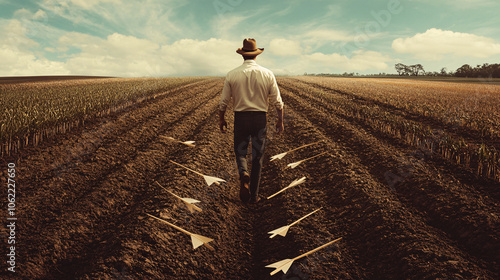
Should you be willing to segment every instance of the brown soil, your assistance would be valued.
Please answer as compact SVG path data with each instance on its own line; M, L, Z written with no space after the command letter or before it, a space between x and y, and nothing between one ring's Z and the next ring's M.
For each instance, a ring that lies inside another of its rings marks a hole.
M288 78L278 79L286 107L285 134L275 135L275 111L268 113L269 129L261 191L263 199L286 186L294 180L306 175L306 182L256 206L239 203L238 182L232 148L232 132L223 134L218 131L217 106L224 79L214 78L194 83L105 118L97 119L76 130L19 153L14 157L1 159L4 171L8 162L16 162L17 186L16 273L7 272L5 262L0 276L18 279L497 279L500 275L500 185L481 179L393 139L389 139L353 119L338 115L324 102L294 88L295 80ZM288 274L268 275L272 270L264 266L283 259L295 257L338 237L344 237L341 241L294 263ZM147 217L145 213L153 214L188 230L214 239L212 252L203 246L193 250L188 236L160 222ZM197 198L203 211L190 214L180 202L157 186L155 181L183 197ZM269 238L268 232L290 223L319 207L324 208L290 229L286 237ZM208 187L200 176L172 164L170 159L209 175L224 178L228 182ZM270 156L319 140L324 142L286 155L285 159L269 162ZM291 170L286 168L286 164L321 153L328 153ZM196 147L192 148L166 140L162 136L196 141ZM228 113L227 120L231 125L234 116ZM7 253L4 243L1 253L4 257ZM4 199L0 207L7 209Z

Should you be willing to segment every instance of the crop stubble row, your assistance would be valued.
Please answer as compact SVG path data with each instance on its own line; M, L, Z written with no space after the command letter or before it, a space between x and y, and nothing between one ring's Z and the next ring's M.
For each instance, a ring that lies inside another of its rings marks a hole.
M373 278L388 279L453 276L458 277L493 277L499 273L495 263L483 255L489 248L481 248L476 253L466 241L472 238L464 232L487 236L496 223L474 207L469 211L484 224L465 224L465 229L439 229L439 223L449 218L449 213L436 206L436 213L428 214L418 205L434 207L436 203L458 205L460 211L478 199L492 210L496 202L474 193L473 198L456 201L446 200L447 194L461 197L474 191L469 186L462 194L445 182L439 200L429 203L425 192L411 191L412 184L397 186L395 191L385 185L380 171L393 169L404 155L398 146L392 146L353 120L331 115L327 104L292 90L298 85L294 80L278 79L287 108L286 135L279 137L270 132L266 156L316 140L325 140L321 147L330 154L296 172L284 171L285 162L267 162L263 173L262 196L270 195L293 180L299 172L310 179L307 184L288 191L256 208L247 208L239 204L235 191L236 179L230 134L221 135L217 130L216 117L218 94L222 87L222 79L203 81L132 110L101 124L111 127L102 141L98 141L83 153L68 157L68 153L83 142L92 142L92 136L78 142L78 133L59 143L59 150L49 144L24 161L25 191L22 214L26 220L23 254L30 257L31 262L23 265L25 276L63 279L69 275L83 279L105 277L160 278L168 275L178 279L201 277L217 279L223 277L253 279L266 279L270 270L263 267L277 260L291 257L329 241L331 237L344 236L344 241L321 254L310 256L290 270L299 279L321 279L325 274L347 279ZM146 211L161 215L197 233L216 239L217 254L189 250L184 242L185 237L153 221L145 220L140 212ZM153 180L182 195L202 199L204 212L195 216L189 214L152 185ZM197 177L167 164L171 158L229 180L227 184L212 188L195 184ZM293 229L286 239L269 239L266 232L322 206L323 210ZM160 134L183 140L197 140L197 149L187 149L161 139ZM441 176L431 165L415 171L437 181L436 176ZM53 166L44 166L44 161L58 159L63 155L70 162L62 162L59 169L53 172ZM312 148L287 158L287 162L316 154ZM382 168L369 162L383 157ZM457 214L451 225L463 222ZM33 166L39 167L42 172L33 172ZM339 133L347 133L353 140L344 137ZM228 122L232 123L232 116L228 113ZM481 229L489 221L491 227Z
M323 97L329 93L337 96L335 104L344 104L336 109L364 121L368 125L378 129L389 137L400 138L410 145L419 146L424 146L433 153L438 153L449 161L460 166L472 169L479 175L500 181L500 163L499 146L500 128L498 124L500 119L496 108L500 103L500 88L493 85L465 85L461 86L451 83L412 83L408 82L403 86L389 80L372 80L368 82L363 79L316 79L308 77L301 77L293 80L295 84L303 87L309 94Z
M458 264L468 259L470 254L484 258L488 264L484 265L484 260L477 260L473 257L469 258L476 264L469 267L486 266L498 274L498 269L495 257L498 246L498 202L477 194L473 188L452 182L446 182L446 176L443 178L424 162L414 168L410 177L405 182L403 187L397 185L394 195L384 179L383 171L393 170L398 161L404 158L408 158L404 150L400 151L382 138L382 142L377 139L377 134L366 130L360 125L345 116L338 115L329 106L328 100L318 98L312 95L303 94L300 86L287 79L280 79L285 100L292 108L298 111L327 137L340 144L345 151L353 155L355 166L363 167L368 174L369 180L376 184L378 192L382 190L389 193L389 199L400 205L402 219L419 221L419 229L426 235L430 232L434 243L438 244L436 256L441 256L440 261L446 253L442 253L440 247L449 248L443 252L455 252L448 255L447 261L455 263L454 258L461 256L462 260ZM383 197L387 195L377 194L373 197ZM380 209L390 209L390 207L384 206ZM458 241L456 246L451 238ZM389 243L398 244L397 240ZM419 176L420 180L412 179ZM424 182L430 182L427 186ZM415 221L410 224L415 225Z
M209 85L192 88L187 96L185 90L176 98L166 98L156 106L157 110L152 110L151 106L130 112L129 116L116 121L117 130L107 135L107 141L84 157L72 159L80 161L78 165L54 177L30 182L26 179L27 193L30 187L41 186L40 190L26 196L20 203L28 208L20 215L25 215L27 223L33 223L26 226L25 244L30 244L23 248L25 255L29 255L31 262L23 265L23 275L37 277L56 277L58 270L62 272L60 278L66 277L65 273L76 275L90 269L87 265L95 265L97 255L92 248L106 256L115 251L112 246L119 246L120 242L115 235L122 236L124 228L119 224L136 215L127 208L141 208L142 200L152 195L146 189L137 189L137 184L144 186L146 179L156 175L152 171L162 171L157 169L161 158L176 150L171 146L163 153L156 151L152 146L158 149L159 141L158 135L168 132L185 134L191 126L193 132L200 123L209 121L216 106L215 97L220 90L218 81L211 81ZM21 162L20 166L26 166L25 174L33 173L28 162ZM143 176L129 173L128 170L134 167L142 171ZM184 106L173 113L175 106ZM156 114L171 111L172 115ZM40 160L44 161L46 156L42 152ZM107 243L110 237L110 245L100 244L101 241ZM201 114L195 112L201 110L207 113ZM192 120L192 114L199 116ZM115 158L113 164L108 162ZM117 225L116 230L111 225ZM49 206L46 201L52 202ZM177 132L171 130L175 127Z

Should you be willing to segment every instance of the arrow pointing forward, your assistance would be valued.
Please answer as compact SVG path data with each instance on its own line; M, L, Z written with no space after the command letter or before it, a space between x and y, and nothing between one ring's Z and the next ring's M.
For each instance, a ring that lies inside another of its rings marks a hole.
M273 160L281 159L289 153L315 144L322 142L323 141L318 141L316 142L304 145L294 149L288 151L271 157L270 161L275 161Z
M208 186L212 185L214 183L218 185L220 185L220 182L226 182L226 181L220 178L209 176L196 171L185 166L171 160L169 161L190 171L203 177L205 180Z
M269 274L273 275L281 271L286 274L293 262L301 258L313 253L342 239L342 237L339 238L334 240L312 250L299 256L292 259L285 259L272 264L266 266L266 267L270 268L274 268L276 269Z
M290 185L286 187L272 195L266 198L269 199L284 191L289 188L296 186L305 182L306 178L307 177L303 177L299 179L297 179L291 183L290 184Z
M190 212L193 213L195 210L200 212L203 210L200 208L193 204L195 203L199 203L200 201L190 198L184 198L180 197L168 190L156 181L155 181L160 187L169 193L173 196L184 202Z
M304 159L303 160L288 164L287 167L288 169L288 167L292 168L292 169L296 167L302 163L308 160L310 160L326 153L327 152L322 152L324 153L321 153L312 157Z
M220 178L204 175L203 176L203 177L205 180L208 186L212 185L214 183L218 185L220 185L220 182L226 182L226 181Z
M182 144L186 145L190 147L195 147L195 144L194 146L195 141L183 141L185 142L172 138L173 137L161 136L162 137L169 140L181 143Z
M280 235L284 237L286 236L286 234L290 227L298 223L302 220L313 214L321 209L322 209L322 207L306 215L292 223L286 226L281 227L268 233L271 234L270 238L274 238L276 235Z
M211 250L216 251L213 247L208 244L209 242L213 241L213 239L192 233L186 230L168 222L162 219L156 217L147 213L146 214L146 215L163 222L180 231L191 236L192 246L193 244L193 249L195 249L202 245L204 245Z

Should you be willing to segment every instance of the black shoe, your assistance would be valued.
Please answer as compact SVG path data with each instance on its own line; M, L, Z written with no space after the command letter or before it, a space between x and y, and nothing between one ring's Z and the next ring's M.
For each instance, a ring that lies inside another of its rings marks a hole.
M249 189L250 177L248 173L249 172L243 172L240 177L240 198L242 202L247 203L250 199L250 191Z
M249 203L253 204L257 204L261 199L258 195L257 197L254 197L250 198L250 199Z

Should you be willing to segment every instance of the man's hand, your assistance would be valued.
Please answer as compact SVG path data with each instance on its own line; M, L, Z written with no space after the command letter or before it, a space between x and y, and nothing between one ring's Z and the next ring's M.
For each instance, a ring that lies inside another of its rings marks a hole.
M284 131L283 116L283 109L277 109L278 120L277 121L276 126L276 130L278 134L280 134Z
M276 131L279 135L280 134L284 131L284 126L282 118L280 121L279 118L276 124Z
M219 123L220 129L222 133L225 133L227 129L227 122L225 120L221 120Z
M220 131L223 133L225 133L227 129L227 122L225 120L224 114L225 116L225 111L219 111L219 123Z

